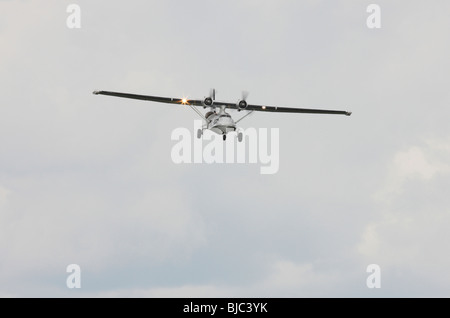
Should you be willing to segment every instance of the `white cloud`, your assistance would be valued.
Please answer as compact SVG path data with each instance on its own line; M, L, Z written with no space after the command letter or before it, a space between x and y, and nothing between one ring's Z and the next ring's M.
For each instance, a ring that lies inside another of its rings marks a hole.
M444 273L450 265L450 257L447 252L447 243L450 239L448 228L450 224L450 200L446 190L450 183L450 167L448 163L450 158L450 144L446 139L435 138L426 140L419 146L412 146L393 155L387 174L386 182L381 190L374 196L379 209L375 219L367 224L357 247L358 251L365 261L379 264L385 274L390 276L391 281L404 284L409 284L410 294L427 295L434 295L445 285L450 284L450 277ZM436 287L434 293L419 283L424 279ZM408 282L401 278L400 272L411 278ZM400 289L407 285L396 285L393 289Z
M11 193L12 192L8 189L0 185L0 207L2 207L2 205L6 204L8 197Z
M447 175L450 173L450 152L449 150L450 144L442 140L427 139L422 146L412 146L404 150L399 151L395 153L389 166L389 170L386 182L384 186L375 196L376 199L383 200L388 200L393 196L400 194L404 189L405 185L416 180L427 182L438 176Z
M398 171L399 176L403 178L411 176L413 177L417 175L425 179L429 179L433 177L433 175L439 171L439 167L428 162L422 150L418 147L414 146L406 151L397 153L394 158L394 163L395 167Z
M119 289L89 294L95 297L164 297L170 298L199 297L213 298L234 297L275 297L297 297L320 296L330 292L339 293L339 289L346 280L342 277L338 277L335 271L321 270L316 268L311 264L304 264L284 260L280 261L275 261L268 266L268 272L258 280L250 284L207 284L201 285L189 284L180 286L168 287Z
M255 290L259 290L258 295L269 297L274 294L286 297L320 297L329 294L338 293L339 287L345 286L345 281L344 277L338 277L332 267L327 269L321 268L317 268L317 266L311 263L302 263L284 260L277 260L272 267L272 271L258 286Z

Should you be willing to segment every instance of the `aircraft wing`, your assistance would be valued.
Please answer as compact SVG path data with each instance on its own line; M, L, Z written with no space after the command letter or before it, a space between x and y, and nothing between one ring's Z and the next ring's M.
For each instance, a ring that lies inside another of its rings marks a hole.
M351 112L339 110L314 109L304 108L295 108L274 106L256 105L249 104L244 108L239 108L236 103L214 101L214 106L224 106L227 108L232 109L252 111L271 112L294 113L326 114L337 114L349 116L352 114ZM93 94L98 95L106 95L134 99L149 101L182 105L201 106L205 107L204 101L202 100L182 98L175 98L154 96L133 94L107 91L94 91Z
M176 104L187 104L195 106L203 106L202 100L196 100L181 98L176 98L164 97L144 95L133 94L116 92L106 91L94 91L93 94L98 95L105 95L118 97L134 99L150 101L165 103Z
M238 109L250 111L272 112L295 113L299 113L322 114L337 114L349 116L353 113L348 111L336 110L316 109L304 108L300 108L282 107L276 106L256 105L248 104L246 108L239 108L236 104L215 102L215 104L224 104L228 108L234 109Z

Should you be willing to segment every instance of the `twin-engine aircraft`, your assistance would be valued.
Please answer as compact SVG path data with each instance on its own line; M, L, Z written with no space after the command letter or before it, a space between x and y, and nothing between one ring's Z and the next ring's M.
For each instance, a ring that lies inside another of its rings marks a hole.
M215 101L215 89L211 89L209 96L202 99L175 98L133 94L107 91L94 91L93 94L98 95L105 95L164 103L176 104L189 106L203 119L204 123L203 127L197 131L197 137L201 138L205 129L208 129L218 134L223 136L223 140L226 140L227 133L237 131L238 142L241 142L243 138L242 132L238 130L237 123L255 111L268 112L295 113L326 114L345 115L350 116L352 112L337 110L311 109L303 108L294 108L274 106L248 104L246 100L248 95L247 91L242 93L242 98L235 103ZM235 121L230 114L226 112L226 109L234 109L240 111L246 111L245 115ZM204 109L209 108L205 115L193 106L203 107Z

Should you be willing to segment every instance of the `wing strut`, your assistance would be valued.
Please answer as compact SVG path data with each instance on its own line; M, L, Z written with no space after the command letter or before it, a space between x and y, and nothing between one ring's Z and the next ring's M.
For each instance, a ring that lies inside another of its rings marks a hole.
M204 119L205 123L207 123L206 119L202 113L197 109L193 106L189 104L187 104L190 108L196 112L202 119L203 121Z
M248 116L254 112L254 110L252 110L250 111L242 117L236 121L235 120L235 124L236 124Z

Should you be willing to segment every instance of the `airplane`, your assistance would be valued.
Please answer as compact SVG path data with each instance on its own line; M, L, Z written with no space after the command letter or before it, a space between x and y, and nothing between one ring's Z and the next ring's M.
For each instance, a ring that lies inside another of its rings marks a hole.
M242 92L242 98L235 103L215 101L215 89L210 89L210 95L202 99L175 98L144 95L106 91L94 91L93 95L106 95L118 97L165 103L174 104L185 105L189 106L201 117L204 122L202 129L198 129L197 134L197 138L201 138L205 129L210 130L222 136L225 142L227 133L236 131L239 143L243 140L243 133L238 129L237 124L246 117L255 111L268 112L295 113L326 114L333 114L350 116L352 113L347 111L335 110L314 109L281 107L277 106L258 105L248 104L246 100L249 92ZM235 121L227 111L226 113L226 109L233 109L239 111L248 111L245 115ZM192 106L199 106L205 109L209 107L209 110L204 115L197 109Z

